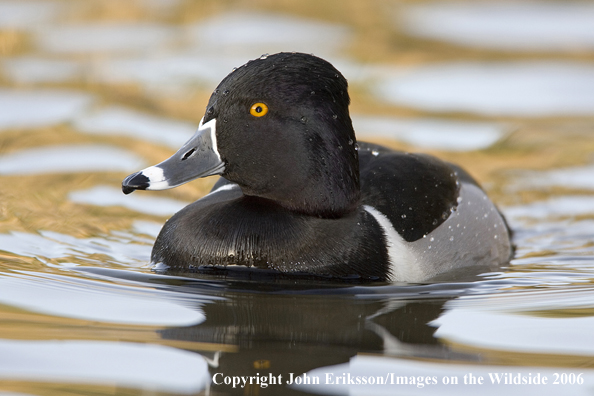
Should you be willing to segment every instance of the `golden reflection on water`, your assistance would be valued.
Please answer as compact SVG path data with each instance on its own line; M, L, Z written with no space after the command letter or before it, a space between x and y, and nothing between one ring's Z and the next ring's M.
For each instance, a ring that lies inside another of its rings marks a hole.
M89 340L152 343L200 352L213 352L217 351L233 353L237 351L237 347L233 345L163 339L157 332L163 328L158 326L142 326L110 324L87 320L73 319L66 320L58 317L40 314L34 314L0 304L0 317L3 323L0 329L0 338L20 340Z
M359 1L330 2L306 1L299 2L259 0L224 3L214 1L184 2L172 12L159 15L136 2L95 1L69 8L68 22L99 21L157 21L180 24L198 20L231 9L276 11L349 25L356 33L346 52L361 61L402 65L444 61L456 58L485 60L551 58L594 60L593 51L573 51L561 55L523 53L470 49L409 37L394 29L392 19L386 17L385 13L394 14L394 3L382 1L363 2ZM513 130L507 138L484 150L458 153L428 150L433 154L460 164L485 185L494 199L501 204L516 204L544 198L552 194L564 194L565 190L523 190L512 196L502 191L505 182L516 169L548 169L583 164L590 160L594 147L594 141L591 137L594 121L591 117L554 117L542 119L496 117L492 120L512 125ZM113 229L128 229L136 215L116 208L90 208L68 202L66 196L69 191L101 184L117 186L125 174L111 174L12 176L0 176L0 183L5 187L0 192L0 232L13 230L32 231L49 228L75 236L99 235ZM128 83L104 85L81 81L77 83L56 84L48 83L41 85L81 89L96 94L105 103L119 103L152 114L191 121L197 125L213 86L198 88L193 96L179 99L147 92L137 85ZM104 143L124 147L146 158L148 163L157 163L171 154L171 150L142 141L126 138L81 135L66 125L30 129L26 133L21 130L3 131L0 140L0 153L7 153L24 148L55 144ZM411 108L392 106L378 100L368 93L363 86L351 84L352 112L366 114L408 116L424 115L422 111ZM214 181L196 181L159 195L185 200L194 200L206 193ZM0 31L0 48L4 55L13 56L30 49L19 31ZM409 145L380 138L380 143L399 149L416 150ZM444 118L471 120L478 119L474 114L443 114ZM3 85L20 87L24 85L4 80Z

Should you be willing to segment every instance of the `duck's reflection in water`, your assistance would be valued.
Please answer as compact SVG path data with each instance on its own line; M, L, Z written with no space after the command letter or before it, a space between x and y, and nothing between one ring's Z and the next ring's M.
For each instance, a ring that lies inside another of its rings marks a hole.
M280 374L283 386L289 380L315 368L348 362L354 355L367 353L412 358L461 359L467 360L472 357L462 357L451 352L434 337L435 328L427 324L442 314L444 303L452 297L425 298L421 295L410 294L407 298L369 295L340 294L344 289L336 288L325 291L289 291L268 293L237 291L225 293L225 298L201 306L207 321L195 326L166 329L161 332L161 336L166 339L234 345L238 347L238 352L205 354L210 361L211 376L220 373L210 389L226 393L245 394L240 384L235 388L223 383L224 377L260 377L265 376L268 381L272 375L277 382ZM276 385L263 388L258 384L249 385L249 378L247 386L260 388L259 394L278 393L281 389ZM290 394L296 390L285 388L282 394Z

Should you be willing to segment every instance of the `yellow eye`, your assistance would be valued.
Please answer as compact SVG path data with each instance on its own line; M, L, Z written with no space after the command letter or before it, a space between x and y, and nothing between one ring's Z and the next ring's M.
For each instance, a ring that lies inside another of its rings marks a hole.
M250 114L256 117L261 117L267 114L268 110L268 106L265 104L260 102L258 103L253 104L250 110Z

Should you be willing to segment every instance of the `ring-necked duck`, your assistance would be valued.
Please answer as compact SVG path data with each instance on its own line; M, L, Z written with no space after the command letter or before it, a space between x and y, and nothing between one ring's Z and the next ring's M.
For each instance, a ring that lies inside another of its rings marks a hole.
M347 81L330 63L314 56L300 53L278 53L251 61L230 73L214 91L195 135L173 156L161 163L128 176L121 185L126 194L138 189L157 190L172 188L199 177L222 175L211 193L181 210L165 223L153 247L152 261L172 268L192 270L201 268L238 266L292 273L411 282L421 282L480 267L491 268L507 262L511 254L510 234L504 219L476 182L462 169L428 155L394 151L378 145L356 141L348 109Z

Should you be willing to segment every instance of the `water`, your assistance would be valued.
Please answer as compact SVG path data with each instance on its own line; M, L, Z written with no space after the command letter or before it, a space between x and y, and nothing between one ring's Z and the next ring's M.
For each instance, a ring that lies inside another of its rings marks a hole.
M130 152L114 147L95 145L60 145L56 146L48 146L37 148L24 149L13 153L7 153L0 160L0 174L9 175L48 174L59 173L88 172L123 171L132 171L135 167L142 166L143 160Z
M532 51L537 50L566 52L581 48L592 49L594 45L594 33L590 27L591 22L594 17L594 6L585 2L572 2L568 4L557 2L505 2L484 1L473 4L466 4L459 2L430 3L426 5L409 7L402 12L397 21L408 33L417 36L449 41L466 46L500 49L515 51Z
M454 111L493 115L530 116L572 115L591 114L594 110L594 99L590 93L594 88L594 67L589 64L573 62L524 62L458 62L434 65L416 68L408 73L382 82L377 89L377 95L390 102L438 112Z
M248 2L239 4L145 1L123 2L0 1L0 343L0 394L50 395L55 394L269 394L395 395L430 394L584 395L593 393L594 237L593 103L591 94L594 65L590 4L558 2L500 3L412 3L304 1L298 5L270 4L267 8ZM164 221L179 209L208 192L216 180L200 180L169 191L122 195L119 183L130 172L165 159L194 133L215 83L244 62L278 50L313 52L330 60L346 75L351 88L353 121L359 137L402 149L429 152L460 164L476 176L507 217L514 231L515 255L510 264L495 272L424 285L342 283L285 279L254 279L247 273L229 280L213 273L197 276L155 273L149 265L151 247ZM240 376L251 377L253 383L232 385Z
M353 125L359 137L365 139L382 138L393 139L410 144L418 148L457 151L470 151L488 148L503 138L508 134L509 127L497 123L475 122L464 122L439 119L407 119L392 117L368 116L354 114L352 117Z

